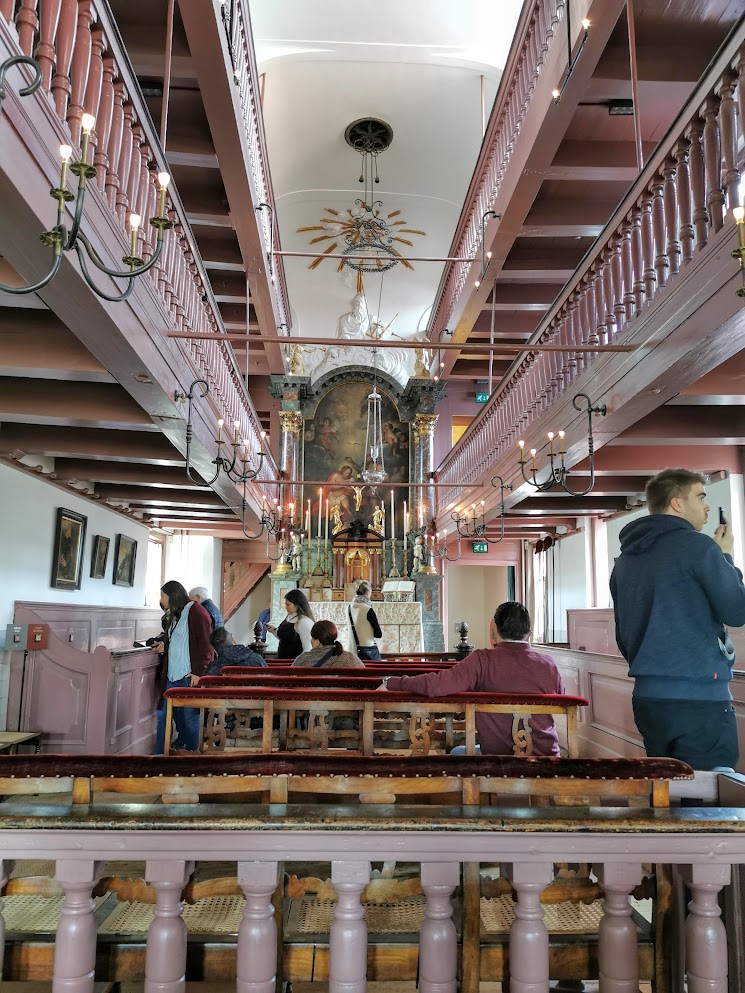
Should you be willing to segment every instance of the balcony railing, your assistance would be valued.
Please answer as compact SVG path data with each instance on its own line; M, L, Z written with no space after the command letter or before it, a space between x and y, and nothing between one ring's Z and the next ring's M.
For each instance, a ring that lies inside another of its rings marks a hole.
M117 28L105 0L44 0L39 9L37 0L0 0L0 39L9 53L34 56L41 64L43 83L36 95L24 99L44 101L69 132L71 145L79 145L82 113L91 113L97 120L91 140L96 177L88 196L99 196L100 204L107 207L121 232L121 245L106 244L113 258L129 252L126 228L131 213L139 214L146 221L137 232L137 254L146 261L155 251L156 230L146 222L157 210L157 172L168 171L166 159ZM260 448L260 422L229 345L216 339L225 329L183 205L173 183L168 188L167 212L175 227L165 235L163 255L147 275L173 329L215 333L215 340L162 340L160 350L175 349L186 357L196 376L208 381L216 418L239 423L239 432L254 452ZM25 67L12 71L5 87L16 90L27 73ZM273 458L264 458L261 479L279 478Z
M486 472L495 468L552 405L595 372L597 360L608 356L578 352L532 353L529 345L550 343L570 347L635 341L641 315L676 281L684 277L687 269L718 250L733 229L732 208L739 205L738 118L741 132L745 111L745 28L739 25L663 139L607 225L499 387L437 471L438 483L462 483L461 489L438 490L454 502Z

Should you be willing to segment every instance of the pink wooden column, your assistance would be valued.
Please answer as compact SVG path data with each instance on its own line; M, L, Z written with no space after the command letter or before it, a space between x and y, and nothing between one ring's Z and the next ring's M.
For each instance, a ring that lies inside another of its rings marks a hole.
M145 879L156 891L154 915L147 934L144 993L183 993L185 986L187 928L182 917L181 893L194 869L194 862L156 860L146 862Z
M337 894L337 900L329 936L330 959L329 964L329 993L365 993L367 964L367 928L364 916L364 909L360 901L362 892L369 882L370 862L332 862L332 882Z
M642 878L641 864L610 863L606 865L595 865L594 869L604 890L604 915L599 926L599 985L603 993L638 993L639 988L638 971L638 951L636 926L631 917L630 894L634 887L640 883Z
M554 868L552 863L515 863L506 865L505 870L517 893L517 901L515 905L515 919L511 928L509 957L510 967L510 993L549 993L549 935L543 919L543 911L540 901L541 891L553 880Z
M455 993L457 969L457 934L452 919L451 894L460 881L460 863L422 863L420 870L421 885L426 897L425 916L420 931L419 974L419 993Z
M0 898L0 982L2 979L2 975L5 939L5 921L2 913L4 901ZM0 860L0 893L5 886L13 870L15 862L8 860Z
M681 877L694 895L688 906L689 912L685 927L687 993L728 993L728 970L727 937L718 901L719 893L723 886L729 884L731 872L729 865L707 864L697 864L681 867Z
M274 993L276 983L277 961L277 931L272 896L278 884L279 867L277 862L246 862L238 864L238 879L246 901L238 933L236 993Z
M94 975L96 951L96 926L94 916L95 904L91 895L93 887L100 879L105 863L88 860L57 860L55 877L64 893L55 941L52 993L92 993L94 986Z

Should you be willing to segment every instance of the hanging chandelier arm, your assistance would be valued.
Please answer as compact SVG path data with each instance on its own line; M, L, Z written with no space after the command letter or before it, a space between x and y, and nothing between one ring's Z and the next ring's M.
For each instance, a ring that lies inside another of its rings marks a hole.
M0 283L0 291L10 294L21 295L32 293L44 288L56 275L59 270L62 259L62 255L61 241L55 246L53 259L51 268L48 272L42 279L35 283L19 287L7 285ZM50 234L56 231L55 228Z
M75 242L74 247L79 259L81 270L86 282L95 293L102 298L110 302L122 302L128 298L134 287L134 278L132 277L126 289L119 294L108 294L98 287L94 282L88 270L84 255L81 249L81 244L83 236L79 234L79 239Z
M75 240L70 247L75 247L80 258L78 242L82 243L90 259L98 269L113 278L127 279L139 276L149 271L159 260L163 247L163 241L161 232L159 232L155 252L147 262L138 267L123 271L115 270L105 265L87 237L82 232L78 232ZM112 300L110 296L104 299Z
M7 94L5 90L5 79L9 70L16 65L28 65L34 72L34 78L29 84L18 91L19 96L24 97L32 94L38 90L42 82L42 74L41 67L35 59L26 55L10 56L0 66L0 105Z

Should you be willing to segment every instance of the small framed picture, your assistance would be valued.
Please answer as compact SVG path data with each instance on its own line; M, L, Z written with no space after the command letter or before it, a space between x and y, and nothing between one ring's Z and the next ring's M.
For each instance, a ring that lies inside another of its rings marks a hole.
M90 574L91 578L104 578L107 563L110 541L108 537L96 535L93 540L93 544L91 558L91 569Z
M132 587L134 582L137 541L126 536L118 534L116 540L113 569L113 585Z
M72 591L80 589L82 572L83 554L87 521L86 517L63 508L58 508L53 549L53 560L51 582L52 588Z

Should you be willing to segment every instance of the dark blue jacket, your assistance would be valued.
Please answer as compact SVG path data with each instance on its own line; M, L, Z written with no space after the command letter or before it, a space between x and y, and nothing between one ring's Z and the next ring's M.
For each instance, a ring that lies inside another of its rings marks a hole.
M210 616L212 621L212 631L224 626L224 621L220 610L212 600L208 598L201 601L201 605L206 609Z
M635 679L635 696L658 699L723 700L732 698L729 690L734 654L724 626L745 626L745 589L740 572L711 537L699 532L687 520L666 514L654 514L629 523L621 532L621 555L616 561L609 583L614 603L617 646L630 665L630 676Z
M266 667L267 663L260 655L244 645L223 645L217 657L209 666L206 675L220 675L224 666Z

